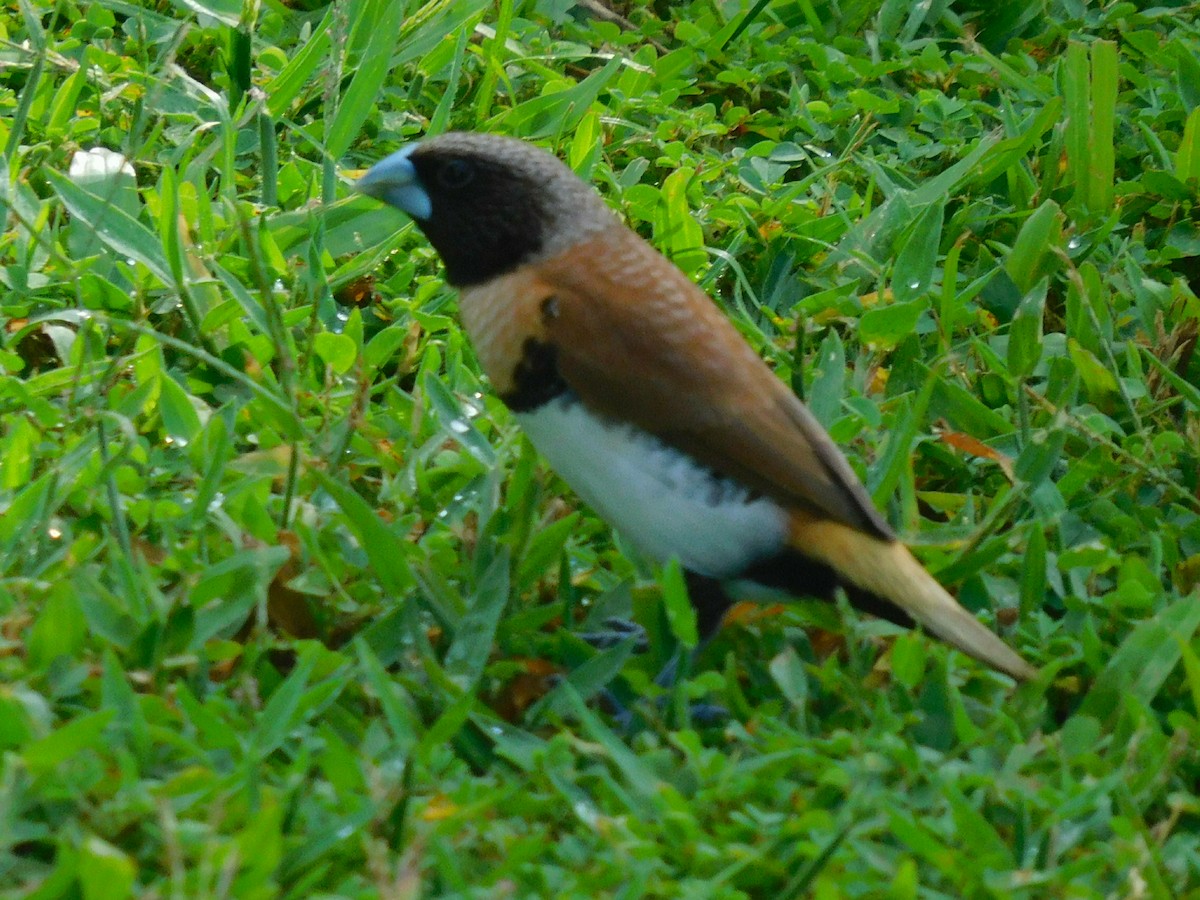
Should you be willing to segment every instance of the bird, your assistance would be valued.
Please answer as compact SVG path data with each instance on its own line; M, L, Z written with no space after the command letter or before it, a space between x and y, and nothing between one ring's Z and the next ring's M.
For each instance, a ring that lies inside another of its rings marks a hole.
M797 596L834 600L839 587L855 608L910 628L918 625L959 650L1018 681L1034 678L1036 670L961 605L927 572L880 514L844 456L801 400L770 368L705 292L618 216L595 189L553 154L519 138L465 131L444 133L408 144L375 164L355 182L357 190L408 214L441 257L447 283L458 291L459 314L482 369L533 445L574 492L641 553L662 563L675 558L684 573L701 638L712 637L745 582Z

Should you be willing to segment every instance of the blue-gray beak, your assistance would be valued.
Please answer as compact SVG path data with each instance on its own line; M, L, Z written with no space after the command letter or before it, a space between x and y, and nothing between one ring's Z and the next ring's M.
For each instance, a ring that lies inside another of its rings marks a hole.
M410 145L390 155L372 167L354 186L357 190L391 205L407 213L416 220L428 220L432 214L432 201L419 180L414 166L409 157L417 145Z

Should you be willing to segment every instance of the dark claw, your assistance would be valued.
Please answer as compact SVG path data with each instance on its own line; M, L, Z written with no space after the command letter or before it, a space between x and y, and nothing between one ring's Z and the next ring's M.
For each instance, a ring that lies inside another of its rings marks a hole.
M631 638L635 640L634 653L646 653L649 648L649 641L644 628L633 621L616 617L611 617L601 622L605 630L581 633L578 636L587 643L599 650L608 649Z
M610 617L602 621L603 630L581 633L579 637L600 651L632 638L635 642L634 653L646 653L650 647L645 629L633 621L618 617ZM621 731L629 735L639 727L640 718L629 704L620 700L612 690L604 688L597 695L602 707L610 714ZM654 684L672 691L679 680L690 672L693 660L705 643L689 653L679 648L655 678ZM728 709L719 704L698 701L686 703L686 720L696 727L715 727L727 722L731 717ZM668 692L653 701L660 714L665 713L672 699Z
M698 701L689 704L688 709L689 718L694 725L705 727L713 727L724 724L730 720L731 716L729 710L720 704Z

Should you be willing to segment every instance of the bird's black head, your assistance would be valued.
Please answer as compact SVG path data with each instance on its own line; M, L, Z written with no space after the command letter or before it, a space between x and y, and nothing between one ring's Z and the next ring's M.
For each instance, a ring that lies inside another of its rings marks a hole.
M486 134L451 133L407 147L378 163L358 183L358 189L409 213L431 242L446 266L448 282L460 287L478 284L571 245L576 236L597 229L581 223L610 224L612 216L596 193L555 157L523 141Z

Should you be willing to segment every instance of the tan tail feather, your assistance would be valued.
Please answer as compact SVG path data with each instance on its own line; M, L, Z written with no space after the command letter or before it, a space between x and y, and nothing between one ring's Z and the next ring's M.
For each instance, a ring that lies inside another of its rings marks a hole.
M830 565L846 580L871 593L894 603L936 636L980 661L1019 680L1029 680L1038 672L967 611L930 575L900 542L880 540L837 523L797 517L793 522L792 541L797 550Z

